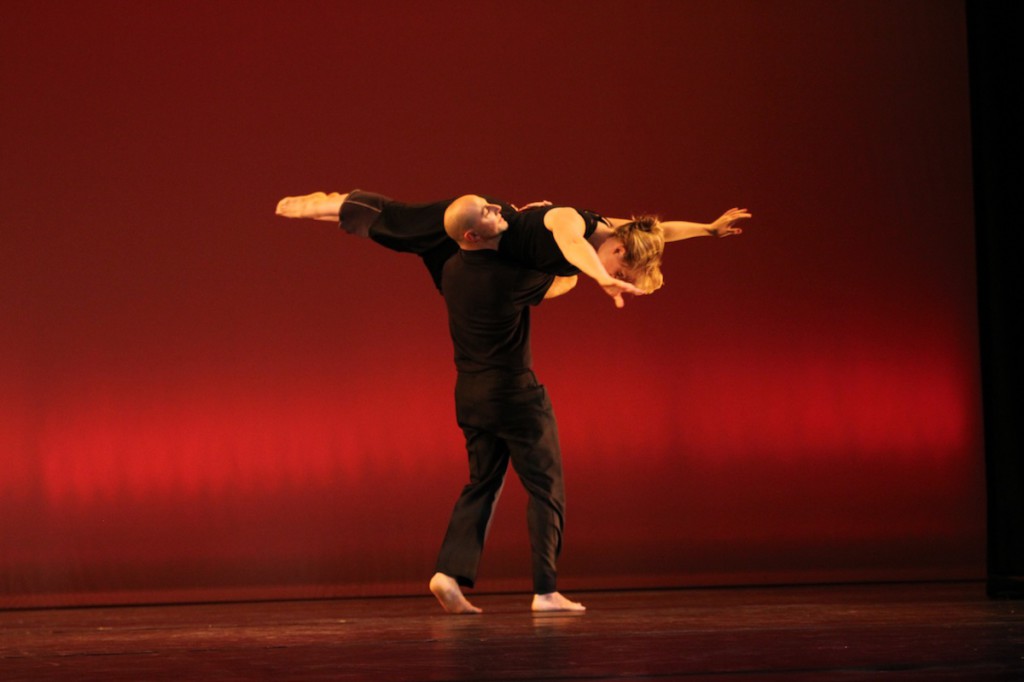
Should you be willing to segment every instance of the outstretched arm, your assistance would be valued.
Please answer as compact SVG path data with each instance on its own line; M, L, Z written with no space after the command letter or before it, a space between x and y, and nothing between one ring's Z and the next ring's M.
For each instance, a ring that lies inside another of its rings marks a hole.
M743 229L736 225L741 221L751 218L752 214L746 209L731 208L714 221L710 223L699 223L684 221L661 221L660 223L663 228L666 242L678 241L691 238L712 236L723 237L741 234ZM610 218L609 222L614 227L631 221L624 219Z
M623 293L628 293L641 296L644 292L632 284L612 277L604 267L592 245L584 238L585 224L581 215L574 208L560 207L548 211L544 218L544 224L553 234L556 243L567 261L586 275L594 279L615 302L616 307L624 307Z
M329 221L338 221L340 209L347 194L316 192L305 196L285 197L279 201L276 208L276 214L287 218L305 218Z

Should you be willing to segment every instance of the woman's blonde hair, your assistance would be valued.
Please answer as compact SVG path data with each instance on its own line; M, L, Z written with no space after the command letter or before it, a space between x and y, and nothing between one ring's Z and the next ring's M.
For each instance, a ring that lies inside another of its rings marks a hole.
M663 228L656 216L634 216L630 222L624 223L615 228L613 236L619 239L625 248L624 264L635 273L633 284L647 293L651 293L663 285L663 277L660 267L665 244Z

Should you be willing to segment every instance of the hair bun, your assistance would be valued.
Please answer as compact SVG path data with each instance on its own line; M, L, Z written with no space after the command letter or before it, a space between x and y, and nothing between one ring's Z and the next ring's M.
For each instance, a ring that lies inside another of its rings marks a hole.
M659 225L659 220L656 216L648 215L644 215L640 216L633 216L632 221L637 229L644 232L654 232Z

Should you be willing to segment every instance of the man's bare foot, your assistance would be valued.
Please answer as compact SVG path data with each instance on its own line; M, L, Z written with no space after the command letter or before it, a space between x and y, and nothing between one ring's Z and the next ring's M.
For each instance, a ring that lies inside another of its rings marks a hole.
M307 195L283 198L277 203L276 214L287 218L309 218L323 220L337 220L342 203L347 195L336 193L327 194L323 192L316 192Z
M579 603L570 600L557 592L535 595L532 604L532 611L537 612L582 612L586 610L586 607Z
M471 604L465 597L455 579L442 573L435 573L429 584L429 588L447 612L453 614L480 614L483 610Z

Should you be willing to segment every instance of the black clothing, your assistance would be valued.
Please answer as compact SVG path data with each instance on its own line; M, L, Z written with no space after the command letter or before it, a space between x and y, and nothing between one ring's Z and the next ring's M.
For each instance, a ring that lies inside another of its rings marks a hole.
M557 206L548 206L521 211L511 219L506 218L509 223L509 228L502 236L498 246L498 251L501 255L527 267L547 273L562 276L570 276L578 274L579 270L565 259L558 246L551 231L544 225L545 214ZM584 238L589 238L597 228L599 222L605 222L604 218L597 214L589 211L576 209L583 218L585 226Z
M453 577L462 586L473 586L493 510L503 485L508 463L512 464L529 495L528 516L535 593L544 594L556 591L556 562L561 546L564 517L564 489L556 422L548 396L530 369L529 306L539 304L553 280L552 276L524 269L500 257L494 250L459 251L443 267L443 285L458 372L455 394L457 420L466 438L470 477L455 506L438 559L437 571Z
M473 587L486 537L510 462L528 494L527 525L530 540L533 589L536 594L548 594L557 590L557 559L561 551L565 508L565 496L557 425L547 392L530 371L513 375L490 371L474 374L459 374L455 392L457 421L465 436L470 476L455 505L438 558L436 570L452 577L462 586Z
M475 251L460 250L444 267L444 283L453 282L452 287L443 289L449 316L449 327L455 351L455 365L460 373L496 369L508 372L520 372L530 369L532 360L529 342L530 324L530 306L539 304L554 280L553 276L520 267L505 261L496 251L488 249Z

